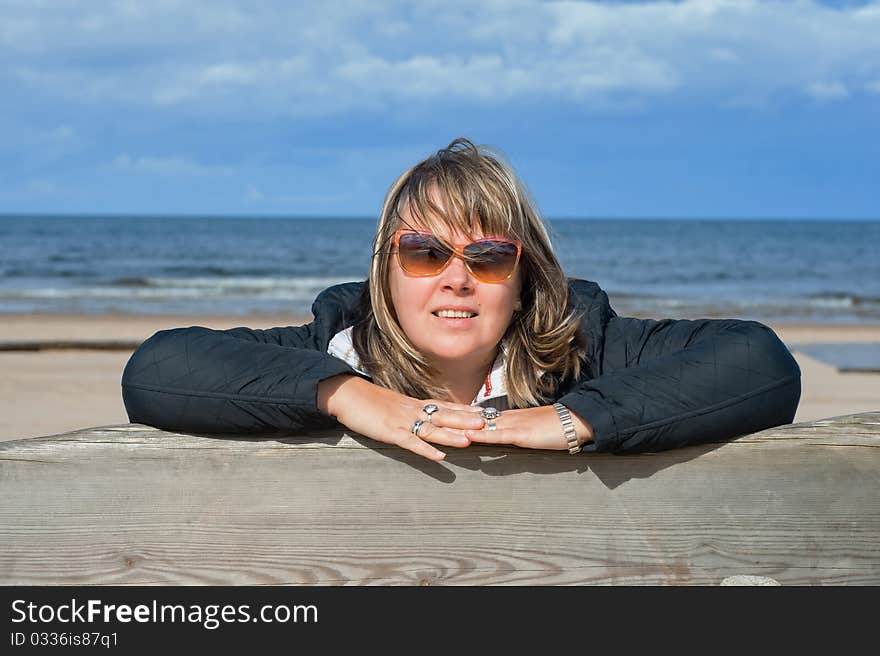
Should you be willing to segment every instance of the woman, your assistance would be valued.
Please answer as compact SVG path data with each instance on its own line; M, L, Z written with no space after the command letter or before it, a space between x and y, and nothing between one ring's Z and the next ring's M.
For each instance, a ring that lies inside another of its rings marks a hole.
M517 178L501 158L460 138L404 173L388 190L379 221L368 282L337 285L322 292L313 305L314 322L296 328L214 330L199 326L157 332L133 354L122 376L123 397L130 420L174 431L225 433L298 432L341 425L378 441L395 444L435 461L446 456L437 446L465 448L473 442L567 451L633 453L724 440L792 421L800 398L800 369L774 331L757 322L731 319L658 320L618 317L596 282L565 278L544 225Z

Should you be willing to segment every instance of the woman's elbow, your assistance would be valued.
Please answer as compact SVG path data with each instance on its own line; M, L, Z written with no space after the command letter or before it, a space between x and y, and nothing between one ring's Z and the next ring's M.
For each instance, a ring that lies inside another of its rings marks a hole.
M749 369L758 372L759 378L755 381L758 386L766 388L775 417L773 426L792 422L796 414L801 394L801 369L788 348L770 327L755 321L747 321L748 329Z
M161 404L157 402L157 395L161 393L162 385L159 364L173 355L179 341L176 337L180 331L188 329L177 328L159 331L146 340L133 352L125 366L121 379L122 399L130 422L144 424L159 427L167 413Z

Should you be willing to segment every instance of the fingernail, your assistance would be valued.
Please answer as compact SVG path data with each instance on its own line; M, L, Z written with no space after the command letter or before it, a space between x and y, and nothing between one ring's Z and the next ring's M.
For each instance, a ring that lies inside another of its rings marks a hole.
M438 450L435 450L435 456L441 459L444 458L445 458L445 453Z

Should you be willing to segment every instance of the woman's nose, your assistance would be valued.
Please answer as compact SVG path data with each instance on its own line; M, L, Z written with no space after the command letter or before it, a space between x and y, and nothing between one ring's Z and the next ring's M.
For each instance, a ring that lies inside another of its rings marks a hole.
M464 261L459 257L453 256L451 261L442 273L443 278L442 282L447 285L459 287L465 285L473 285L474 279L471 273L468 269Z

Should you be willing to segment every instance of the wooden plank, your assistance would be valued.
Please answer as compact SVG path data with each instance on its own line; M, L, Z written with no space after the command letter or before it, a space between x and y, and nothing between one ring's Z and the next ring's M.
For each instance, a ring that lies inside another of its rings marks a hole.
M6 352L56 350L113 350L134 352L142 342L127 340L47 340L31 341L15 340L13 341L0 341L0 352Z
M573 584L718 584L733 577L762 576L784 584L880 584L880 495L876 494L880 459L880 411L774 428L729 442L636 456L591 455L484 446L449 451L445 462L435 463L357 435L330 431L303 437L238 438L182 435L133 424L92 428L61 435L0 443L0 584L225 585L270 584L496 585Z

